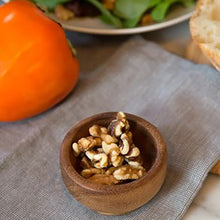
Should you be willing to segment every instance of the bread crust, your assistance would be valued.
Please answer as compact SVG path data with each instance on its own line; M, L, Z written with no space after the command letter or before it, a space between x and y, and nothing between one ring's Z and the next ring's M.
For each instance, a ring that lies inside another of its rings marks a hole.
M216 68L220 71L220 47L219 50L214 47L208 43L204 42L203 41L202 37L199 35L195 22L194 22L197 17L202 16L202 8L206 6L207 0L199 0L197 4L196 8L190 20L190 30L192 37L196 44L197 44L204 54ZM211 1L210 4L212 4Z
M212 168L210 172L214 174L220 175L220 161L218 161L218 163Z
M196 25L194 22L196 18L202 14L202 7L205 7L207 0L199 0L197 4L196 8L190 20L190 29L191 35L194 41L202 51L204 54L216 68L220 71L220 49L218 53L207 43L202 43L203 39L202 38L197 31ZM210 172L214 174L220 175L220 161L218 161L216 165L212 168Z
M188 43L185 53L185 57L190 60L194 62L194 63L198 63L203 64L212 65L210 61L208 59L202 52L201 50L196 43L192 40Z

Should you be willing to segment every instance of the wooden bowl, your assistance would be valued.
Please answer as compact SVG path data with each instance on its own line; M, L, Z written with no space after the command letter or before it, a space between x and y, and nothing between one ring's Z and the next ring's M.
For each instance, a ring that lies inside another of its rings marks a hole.
M75 157L71 146L73 142L77 142L81 138L89 135L88 131L89 127L95 124L106 126L110 123L111 120L116 118L116 112L109 112L107 113L101 113L90 117L76 124L66 135L61 146L60 153L60 165L64 182L67 188L74 198L87 207L100 213L108 215L121 215L136 209L146 203L155 196L160 189L164 181L167 167L166 157L166 146L164 141L158 130L152 124L141 118L131 114L126 113L128 119L130 124L130 129L133 134L133 140L136 146L138 146L142 155L147 173L141 178L132 182L119 185L103 185L95 183L81 176L77 171L79 171L79 159Z

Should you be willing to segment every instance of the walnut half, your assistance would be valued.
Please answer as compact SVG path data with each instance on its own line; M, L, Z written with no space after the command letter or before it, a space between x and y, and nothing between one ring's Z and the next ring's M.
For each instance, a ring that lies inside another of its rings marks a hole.
M118 144L112 143L113 144L108 144L103 141L102 144L103 151L108 155L109 155L109 157L111 164L115 167L121 166L124 160L124 158L121 154L120 156L120 150L118 146L116 145Z
M111 185L119 183L120 182L116 179L115 179L113 175L101 174L96 174L92 176L89 179L97 183L105 185Z
M101 138L90 136L88 137L87 137L79 139L77 143L74 142L72 145L72 148L75 156L79 156L79 154L97 146L101 146L102 141Z
M90 177L95 174L103 174L106 172L102 169L94 168L88 168L90 169L85 169L81 171L81 175L86 178Z
M121 135L120 151L122 155L124 155L128 154L128 153L130 150L132 143L132 139L125 133Z
M130 127L129 123L126 118L125 114L122 112L118 112L117 115L117 119L115 120L111 120L113 121L109 124L108 129L111 135L116 137L120 137L124 132L128 131Z
M91 161L93 163L94 167L99 168L103 168L108 166L108 158L106 154L104 153L100 153L93 151L86 151L85 154Z
M114 175L115 179L120 180L137 179L141 177L145 174L145 170L141 169L137 169L133 168L127 164L127 165L122 166L118 168L113 172L113 177Z

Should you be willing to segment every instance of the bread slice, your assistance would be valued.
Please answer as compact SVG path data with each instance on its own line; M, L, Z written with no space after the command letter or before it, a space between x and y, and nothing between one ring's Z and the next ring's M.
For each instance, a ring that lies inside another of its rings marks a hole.
M186 48L185 54L185 58L186 58L194 62L194 63L198 63L212 65L210 61L208 59L203 53L196 43L191 39Z
M211 169L211 173L215 174L220 175L220 161L218 161L218 163Z
M199 0L195 11L190 21L190 31L193 39L203 52L216 68L220 71L220 0Z

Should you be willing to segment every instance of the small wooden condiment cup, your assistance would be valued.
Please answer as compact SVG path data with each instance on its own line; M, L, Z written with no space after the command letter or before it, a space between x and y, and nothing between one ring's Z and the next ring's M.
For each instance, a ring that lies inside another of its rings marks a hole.
M103 185L95 183L81 176L79 173L80 165L79 167L80 160L73 155L73 151L71 146L73 142L77 142L80 138L89 136L88 130L92 125L96 124L104 126L108 126L111 120L116 118L116 112L109 112L105 113L101 113L90 117L76 124L66 135L61 146L60 153L60 165L63 178L65 184L70 193L74 196L74 198L87 207L100 213L108 215L121 215L136 209L146 203L154 197L160 189L164 181L167 168L167 163L166 146L164 141L158 130L152 124L141 118L131 114L125 113L130 125L130 129L133 134L133 140L135 145L139 147L144 162L143 166L146 168L147 172L142 178L128 183L117 185Z

